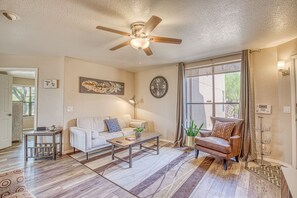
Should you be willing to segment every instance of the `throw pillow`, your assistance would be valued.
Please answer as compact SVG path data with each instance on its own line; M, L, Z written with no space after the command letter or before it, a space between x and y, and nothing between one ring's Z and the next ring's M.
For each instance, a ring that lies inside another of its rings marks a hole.
M230 138L233 130L235 126L235 123L233 122L224 122L216 121L212 132L211 135L211 136L216 137L218 137L229 141Z
M106 124L109 131L110 132L116 132L121 131L121 128L117 119L115 118L113 119L106 119L104 120Z

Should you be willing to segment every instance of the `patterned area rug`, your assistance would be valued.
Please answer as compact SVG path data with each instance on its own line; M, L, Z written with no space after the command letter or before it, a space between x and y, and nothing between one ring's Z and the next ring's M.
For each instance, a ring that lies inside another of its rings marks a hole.
M253 173L268 181L277 186L280 187L281 183L281 174L280 170L281 166L277 165L269 165L265 166L249 167L247 167L247 171L248 170Z
M130 169L128 163L117 160L111 160L111 154L110 149L103 151L89 154L89 160L85 160L85 154L81 152L70 155L70 156L94 171L133 194L139 197L147 197L151 198L162 197L172 197L176 198L185 197L201 197L202 193L211 191L212 185L223 185L218 192L214 187L214 193L218 193L218 195L227 194L235 194L236 185L232 188L223 188L225 184L223 180L229 180L236 184L240 168L240 163L230 163L227 171L223 170L222 160L212 158L206 154L201 152L198 159L194 159L194 151L182 149L172 148L172 145L164 142L160 142L160 153L158 156L155 151L143 148L140 150L139 146L133 147L133 165ZM115 155L128 160L128 149L118 148ZM153 143L146 143L145 146L154 148L156 145Z

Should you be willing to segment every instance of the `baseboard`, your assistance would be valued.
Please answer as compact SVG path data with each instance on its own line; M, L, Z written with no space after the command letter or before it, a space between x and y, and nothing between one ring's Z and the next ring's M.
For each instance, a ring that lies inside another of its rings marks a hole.
M266 157L262 158L266 161L279 164L286 167L291 168L293 168L292 165L289 164L281 161L279 160L268 158ZM259 159L261 158L256 158Z
M172 141L160 138L160 141L166 142L174 144L174 141Z
M70 150L63 151L63 154L73 153L73 149L68 149Z

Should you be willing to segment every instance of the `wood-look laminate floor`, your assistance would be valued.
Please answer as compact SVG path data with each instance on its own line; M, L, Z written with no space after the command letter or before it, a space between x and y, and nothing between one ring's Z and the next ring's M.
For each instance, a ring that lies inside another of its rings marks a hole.
M121 197L126 198L135 196L110 181L99 175L81 163L67 155L63 155L62 157L55 161L49 159L35 160L31 159L27 162L24 162L23 153L23 148L22 144L14 144L11 148L0 150L0 172L24 167L28 190L38 198L49 197L113 197L111 198ZM220 163L214 163L209 171L205 172L204 176L195 192L190 197L197 198L201 197L206 198L231 197L253 197L265 198L263 197L275 198L280 197L280 189L266 180L264 180L244 169L243 165L230 164L228 172L220 171L222 168ZM181 194L177 193L175 197L186 197ZM187 188L183 190L187 193Z
M15 144L11 147L6 149L0 150L0 172L11 170L18 168L24 168L27 188L30 192L38 198L52 198L67 197L71 198L84 197L116 198L118 197L125 198L136 197L128 192L99 175L77 161L67 155L64 155L55 161L50 159L43 159L37 160L29 159L28 162L24 162L23 148L23 144Z

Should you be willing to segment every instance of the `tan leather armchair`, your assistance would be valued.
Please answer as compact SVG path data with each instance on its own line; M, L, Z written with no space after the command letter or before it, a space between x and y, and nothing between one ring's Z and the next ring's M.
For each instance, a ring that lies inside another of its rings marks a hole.
M197 158L199 154L199 150L219 157L223 158L224 164L224 168L226 171L227 167L227 161L225 160L235 157L236 162L239 162L238 159L240 151L241 145L241 136L243 129L244 125L244 121L241 119L222 118L218 117L211 117L212 122L214 127L214 125L216 121L225 122L235 122L235 126L233 130L229 141L226 140L221 138L209 136L211 135L211 131L207 132L201 132L199 138L198 135L195 139L195 158Z

